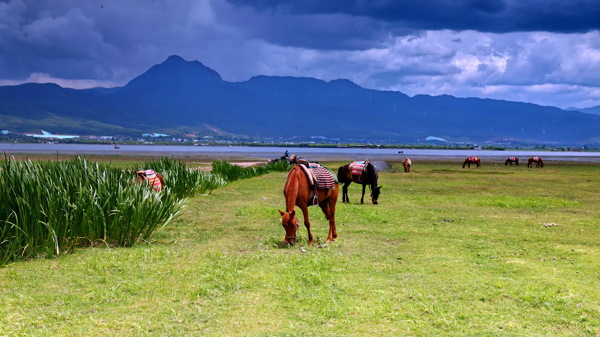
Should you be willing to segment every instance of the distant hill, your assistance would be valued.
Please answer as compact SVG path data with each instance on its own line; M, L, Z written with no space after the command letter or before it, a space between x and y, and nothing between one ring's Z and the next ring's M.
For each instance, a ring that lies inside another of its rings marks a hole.
M581 144L600 143L600 116L587 113L525 103L486 99L420 95L410 97L400 92L365 89L348 80L324 81L312 78L257 76L243 82L224 81L218 73L197 61L186 61L178 56L172 56L120 88L99 88L80 90L62 88L54 84L30 84L0 87L0 128L18 132L30 132L44 129L62 133L108 135L138 135L149 132L176 134L194 133L199 134L272 137L287 140L315 137L339 138L343 141L414 142L433 136L456 142L512 141L533 143L552 142Z
M581 109L579 109L577 110L585 113L600 115L600 106L596 106L594 107L587 108Z

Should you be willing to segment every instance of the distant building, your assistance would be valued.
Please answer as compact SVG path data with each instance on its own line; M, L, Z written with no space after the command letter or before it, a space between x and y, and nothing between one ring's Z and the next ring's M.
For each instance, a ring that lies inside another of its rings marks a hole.
M77 135L71 135L53 134L44 130L41 130L42 133L26 133L23 135L37 138L52 139L69 139L81 137Z
M444 142L448 142L448 141L442 138L433 136L429 136L424 140L429 141L435 141Z
M8 135L10 132L7 130L2 130L1 129L0 134L4 135Z
M154 138L161 137L165 137L169 136L168 134L154 133L146 133L141 135L144 137L149 137Z

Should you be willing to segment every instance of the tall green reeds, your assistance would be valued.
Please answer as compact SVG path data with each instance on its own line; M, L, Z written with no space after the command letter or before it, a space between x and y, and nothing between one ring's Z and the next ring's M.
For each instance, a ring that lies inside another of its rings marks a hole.
M166 157L145 163L129 170L122 170L79 158L68 161L46 161L38 162L13 160L5 156L4 161L0 163L0 265L16 260L40 256L59 255L73 250L76 246L94 244L100 242L109 245L130 246L142 240L148 240L155 231L164 226L181 212L185 198L200 194L209 193L231 181L258 176L273 171L284 171L290 169L286 162L272 163L255 167L244 168L221 161L213 162L213 172L204 172L188 168L182 163ZM159 193L153 193L145 184L139 185L133 183L134 172L142 168L155 170L163 175L167 186Z
M212 163L212 173L221 175L226 181L231 182L236 180L249 178L259 176L270 172L281 171L288 171L290 168L289 164L285 161L271 162L266 165L262 165L249 167L243 167L231 164L225 161L217 160Z
M0 265L18 259L62 254L71 250L78 245L101 242L111 245L130 246L141 240L146 240L160 227L165 225L180 212L183 202L168 187L158 194L152 192L144 186L131 184L132 175L124 171L84 160L36 162L14 160L6 157L0 164L0 234Z

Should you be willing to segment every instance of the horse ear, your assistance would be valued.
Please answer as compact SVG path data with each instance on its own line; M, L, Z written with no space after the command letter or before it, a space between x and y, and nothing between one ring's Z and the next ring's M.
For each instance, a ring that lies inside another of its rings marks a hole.
M283 216L285 213L280 210L278 210L281 216Z
M295 215L295 210L294 210L290 212L290 216L293 218Z
M382 185L377 187L380 189L382 188Z

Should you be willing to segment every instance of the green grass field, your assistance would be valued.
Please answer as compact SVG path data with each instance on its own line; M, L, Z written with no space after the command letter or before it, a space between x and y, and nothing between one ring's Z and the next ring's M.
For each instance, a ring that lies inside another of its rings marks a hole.
M403 174L400 163L390 163L392 170L380 173L381 194L378 205L356 203L360 200L360 186L350 185L350 204L337 204L338 241L324 248L306 246L306 229L301 225L298 246L284 248L278 247L284 235L277 210L284 208L283 186L287 175L283 172L237 181L208 194L188 199L184 214L155 235L155 242L127 248L100 247L80 249L62 257L17 262L0 269L0 336L19 336L450 336L600 336L600 245L600 220L599 207L600 164L549 163L542 169L487 164L481 169L461 169L458 162L413 162L413 173ZM317 206L309 208L315 239L323 241L327 233L327 223ZM343 163L324 163L335 170Z

